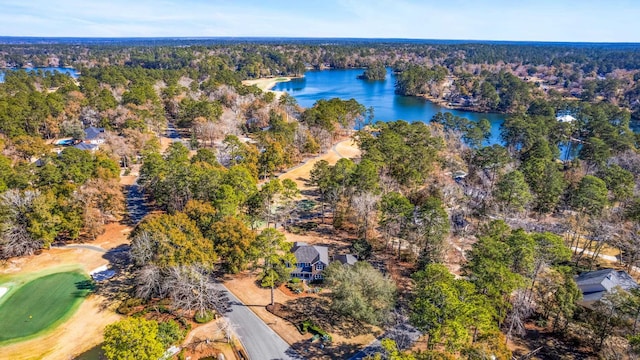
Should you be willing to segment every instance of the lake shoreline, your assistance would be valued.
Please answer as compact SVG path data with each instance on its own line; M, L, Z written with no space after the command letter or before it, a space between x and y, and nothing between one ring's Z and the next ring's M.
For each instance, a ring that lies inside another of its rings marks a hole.
M409 98L413 98L425 100L430 103L449 110L468 112L479 114L486 114L506 116L510 114L508 113L486 111L476 106L465 106L451 103L443 99L435 98L427 94L411 95L396 94L394 95ZM272 90L280 83L289 82L296 79L304 78L307 76L290 76L263 78L248 80L244 80L242 84L249 85L256 85L264 91L271 91L275 93L279 96L286 91L276 90ZM366 67L353 67L355 68L339 69L334 68L318 70L320 69L311 70L311 72L322 72L364 70L366 70ZM357 75L354 79L355 81L372 82L370 83L389 81L394 73L391 71L384 80L371 80L359 78L362 74ZM277 80L279 79L287 79L285 80Z
M469 106L459 105L453 104L443 99L438 99L428 95L424 94L425 95L415 95L415 97L422 98L434 104L447 109L453 110L470 112L482 114L490 114L509 115L509 113L485 111L473 106ZM414 96L412 95L406 95L396 94L402 96Z
M277 100L286 92L284 91L272 90L276 85L281 82L288 82L294 79L304 78L304 76L297 77L293 76L280 76L278 77L259 78L257 79L243 80L242 84L246 86L250 86L254 85L261 89L264 92L271 92L275 94Z

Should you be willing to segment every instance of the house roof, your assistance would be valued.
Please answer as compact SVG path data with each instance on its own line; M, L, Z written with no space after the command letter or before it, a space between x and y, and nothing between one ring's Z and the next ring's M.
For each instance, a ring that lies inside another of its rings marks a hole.
M311 246L303 242L295 242L292 251L298 263L308 263L312 264L320 261L325 264L329 265L328 248L324 246Z
M627 290L638 287L638 285L632 277L625 271L619 271L612 269L605 269L601 270L582 273L574 279L578 286L583 293L583 302L590 302L600 300L606 293L611 291L617 287Z
M104 128L90 127L89 127L85 129L85 140L93 140L103 135L100 134L103 134L105 130Z
M80 143L74 146L74 147L78 149L83 150L92 151L98 149L98 145L94 144L82 143Z
M567 114L559 116L556 117L557 121L562 122L572 122L577 120L576 118L571 115Z
M349 254L345 254L347 255L338 255L334 257L334 261L337 261L344 265L344 264L353 265L358 261L356 256Z

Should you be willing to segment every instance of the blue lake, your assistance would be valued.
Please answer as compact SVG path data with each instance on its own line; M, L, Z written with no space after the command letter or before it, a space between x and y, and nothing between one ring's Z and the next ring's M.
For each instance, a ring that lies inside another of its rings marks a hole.
M353 98L368 108L373 106L375 120L387 121L404 120L410 122L419 121L428 122L437 112L449 112L476 122L485 117L492 123L490 144L499 143L500 126L507 115L491 113L481 113L448 109L430 102L423 98L402 96L395 94L395 77L389 70L385 81L367 81L356 78L363 73L363 69L350 69L348 70L333 70L309 71L305 73L305 77L286 82L277 83L273 90L286 91L296 99L301 106L310 107L318 100L323 99L340 98L346 100Z
M395 75L388 69L386 81L369 81L356 78L363 73L364 69L349 69L347 70L331 70L311 71L305 72L305 77L277 83L273 89L279 91L286 91L296 99L301 106L310 107L318 100L323 99L340 98L346 100L353 98L368 108L372 106L374 110L374 121L387 121L404 120L410 122L420 121L428 123L437 112L450 112L455 115L474 121L478 121L485 118L491 122L491 136L485 145L498 144L503 144L500 138L500 128L507 115L494 113L483 113L448 109L433 103L423 98L397 95L395 91ZM571 154L567 153L567 145L562 143L559 147L561 160L568 160L575 156L575 145Z
M5 74L6 71L24 70L28 72L31 71L35 71L40 70L46 72L58 72L69 75L74 78L78 78L79 74L76 70L72 68L58 67L41 67L37 68L19 68L21 69L14 68L4 69L0 69L0 82L4 82Z

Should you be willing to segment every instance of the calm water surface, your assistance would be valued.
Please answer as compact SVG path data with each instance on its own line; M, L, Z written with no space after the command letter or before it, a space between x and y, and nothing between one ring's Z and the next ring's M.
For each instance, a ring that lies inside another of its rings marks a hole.
M395 77L389 70L385 81L369 81L357 79L358 75L362 74L363 69L350 69L348 70L337 70L307 71L304 78L276 84L273 90L284 91L295 97L299 104L304 107L311 107L317 100L337 97L346 100L353 98L367 107L373 106L375 120L387 121L404 120L411 122L418 121L428 122L437 112L449 112L476 122L485 117L492 123L490 144L500 143L499 135L501 126L506 116L502 114L480 113L447 109L430 102L422 98L396 95L394 86L395 82Z

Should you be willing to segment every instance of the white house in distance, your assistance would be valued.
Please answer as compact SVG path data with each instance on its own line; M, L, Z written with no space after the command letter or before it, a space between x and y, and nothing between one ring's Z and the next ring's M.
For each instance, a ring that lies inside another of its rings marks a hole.
M569 114L562 114L564 115L560 115L556 116L556 119L558 122L569 123L573 122L577 120L576 118Z
M304 242L295 242L291 251L296 258L295 268L290 275L294 278L299 278L305 280L319 280L323 279L322 271L329 265L328 247L322 246L311 246Z

